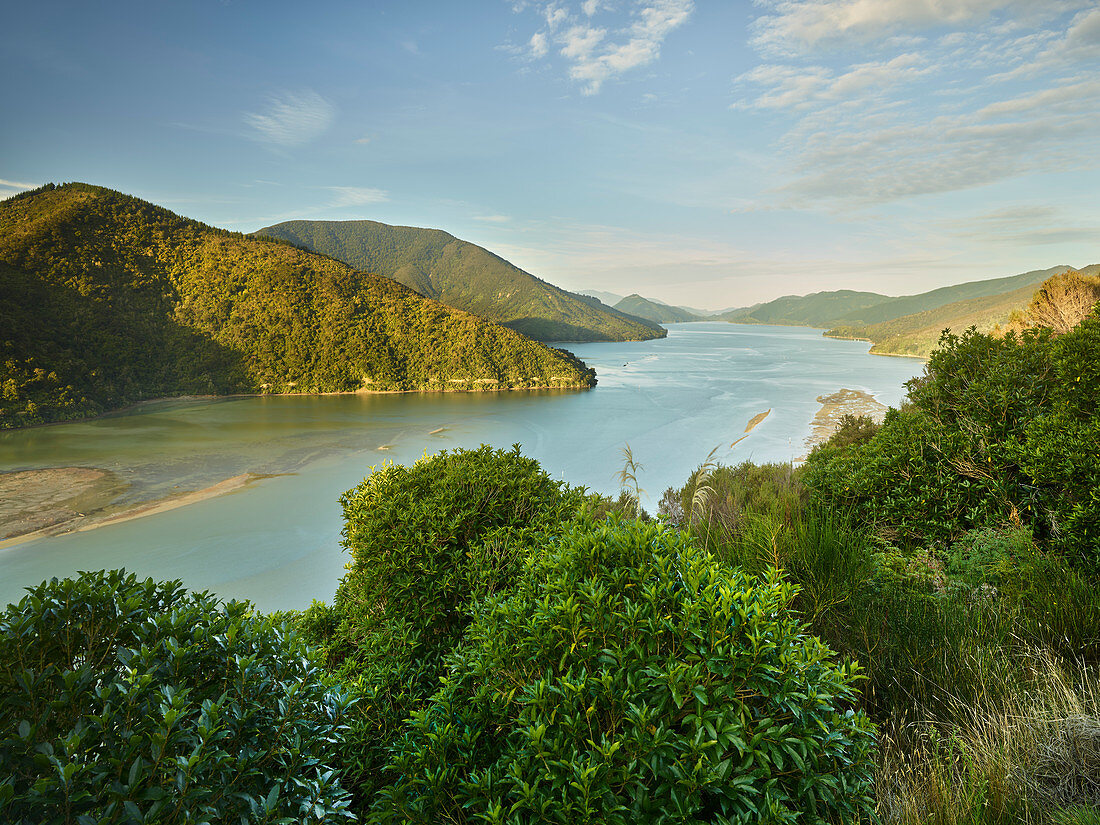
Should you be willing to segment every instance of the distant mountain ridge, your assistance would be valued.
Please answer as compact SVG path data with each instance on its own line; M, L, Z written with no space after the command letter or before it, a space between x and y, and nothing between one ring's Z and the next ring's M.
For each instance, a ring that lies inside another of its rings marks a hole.
M457 238L441 230L390 225L374 221L322 221L296 220L260 229L256 234L279 238L345 263L360 271L374 273L401 282L420 294L496 322L541 341L608 341L647 340L668 335L659 324L619 312L600 302L570 292L543 281L481 247Z
M1000 294L982 294L914 313L869 324L838 325L824 333L828 337L865 339L872 342L871 353L928 357L938 344L942 331L946 329L957 334L973 326L981 332L991 332L1006 326L1029 305L1038 290L1053 278L1071 271L1093 276L1100 272L1100 265L1096 264L1077 270L1064 266L978 283L990 285L1000 284L1012 286L1023 281L1024 285ZM960 285L956 295L976 291L972 283ZM1037 283L1032 282L1037 273L1049 276ZM908 306L903 303L895 306Z
M840 326L870 325L940 308L964 300L1005 294L1019 288L1037 285L1051 276L1069 270L1067 265L1007 277L969 282L940 288L914 295L895 297L869 292L846 290L825 291L802 296L787 296L717 316L722 320L738 323L754 323L809 326L825 328Z
M690 322L704 320L701 316L677 307L647 299L637 294L633 294L624 298L615 305L615 309L639 317L646 318L660 324Z
M275 239L249 237L204 225L147 202L108 189L77 183L47 186L0 201L0 428L84 417L151 398L198 394L325 392L384 390L484 391L494 389L592 386L594 372L567 352L547 347L511 330L424 297L391 279L360 272L335 260L307 252Z
M577 294L596 298L609 307L613 307L622 300L624 296L609 292L598 290L578 290Z

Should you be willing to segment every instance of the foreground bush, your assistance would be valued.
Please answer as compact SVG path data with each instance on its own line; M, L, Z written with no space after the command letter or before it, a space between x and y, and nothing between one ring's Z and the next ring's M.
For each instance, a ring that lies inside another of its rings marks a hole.
M425 708L415 713L391 765L396 784L383 790L372 818L378 822L781 822L853 821L869 810L871 727L864 715L851 712L855 668L835 663L828 648L806 632L787 610L794 591L773 569L766 578L754 578L721 564L684 534L657 525L614 520L579 524L530 562L512 594L489 597L454 654L442 688Z
M76 823L329 822L349 817L347 797L331 771L342 700L322 688L303 642L239 602L222 603L204 593L188 593L176 582L140 581L120 570L42 583L0 617L0 820L10 823Z
M517 448L507 452L484 446L476 450L457 450L423 458L411 467L387 464L343 496L345 546L353 557L347 574L340 584L332 608L318 603L300 618L300 627L327 650L330 671L358 698L345 738L343 767L357 794L357 809L367 805L381 786L393 780L383 771L388 749L404 720L437 690L445 659L471 620L473 606L485 596L512 586L531 544L540 542L544 532L560 531L586 500L584 491L553 480L534 460L521 456Z
M1068 333L1055 337L1047 330L1029 330L999 338L970 330L959 337L945 333L928 364L925 377L909 382L909 404L888 413L885 422L869 440L846 445L831 443L811 453L803 477L813 499L839 511L852 513L882 537L908 549L935 546L942 551L969 531L1009 524L1028 527L1041 547L1059 551L1085 572L1100 573L1100 454L1095 447L1100 436L1100 317L1093 314Z

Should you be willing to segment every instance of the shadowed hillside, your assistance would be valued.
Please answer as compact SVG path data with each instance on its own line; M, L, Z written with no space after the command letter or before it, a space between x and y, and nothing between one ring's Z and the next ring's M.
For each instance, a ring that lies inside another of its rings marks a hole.
M386 225L375 221L297 221L282 223L259 230L257 234L279 238L346 263L356 269L382 275L402 283L421 294L494 321L541 341L601 341L648 340L668 334L658 324L625 314L584 296L576 295L541 280L484 249L440 230Z
M570 354L538 344L509 329L427 299L390 279L358 272L344 264L271 239L247 237L206 226L146 202L107 189L76 183L43 187L0 203L0 428L84 417L150 398L188 394L319 392L370 390L483 390L519 387L585 387L594 383L593 373Z

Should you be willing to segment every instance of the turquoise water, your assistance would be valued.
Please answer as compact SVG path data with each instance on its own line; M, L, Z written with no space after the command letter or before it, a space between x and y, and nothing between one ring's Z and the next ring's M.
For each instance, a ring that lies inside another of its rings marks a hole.
M236 492L173 510L91 530L31 541L0 550L0 603L18 599L24 586L80 570L124 566L142 575L181 579L191 588L212 590L222 597L249 598L262 609L299 608L332 596L347 557L340 547L340 495L387 458L407 464L429 451L487 443L506 449L516 442L556 478L615 494L624 444L629 444L642 468L643 505L652 512L666 487L681 485L715 445L721 462L788 461L802 455L819 396L846 387L873 393L881 402L895 406L904 395L903 382L923 371L923 361L867 355L867 343L824 339L819 330L712 323L670 325L668 338L659 341L571 345L570 349L597 370L599 385L592 390L568 392L291 397L270 397L160 403L129 413L89 421L0 434L0 471L49 467L82 466L110 469L132 485L125 499L138 502L185 490L196 490L245 472L273 475ZM743 441L729 450L751 417L770 408L773 412Z

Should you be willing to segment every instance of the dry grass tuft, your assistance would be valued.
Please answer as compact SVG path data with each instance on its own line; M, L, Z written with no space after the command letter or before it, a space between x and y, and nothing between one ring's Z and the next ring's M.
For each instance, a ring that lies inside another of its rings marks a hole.
M980 694L987 698L958 711L961 722L952 727L916 726L883 737L877 774L878 813L884 823L903 825L975 825L979 823L1074 824L1100 823L1094 816L1100 805L1100 681L1095 671L1057 661L1048 651L1025 655L1020 664L1021 685L991 684Z

